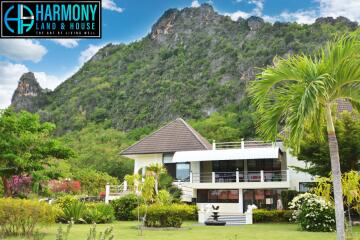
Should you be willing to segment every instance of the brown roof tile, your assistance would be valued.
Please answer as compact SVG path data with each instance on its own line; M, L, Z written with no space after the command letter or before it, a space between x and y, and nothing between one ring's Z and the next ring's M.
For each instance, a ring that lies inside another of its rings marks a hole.
M142 154L151 153L165 153L178 151L195 150L207 150L212 148L211 144L204 138L182 119L179 118L175 120L162 127L148 136L142 139L133 145L121 152L122 155Z

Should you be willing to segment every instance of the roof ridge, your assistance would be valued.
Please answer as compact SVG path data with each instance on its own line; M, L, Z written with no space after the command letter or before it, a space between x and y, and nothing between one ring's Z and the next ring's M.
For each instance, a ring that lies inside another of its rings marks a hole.
M205 140L203 136L199 133L184 120L182 118L179 118L175 120L179 120L178 119L186 126L199 142L202 146L203 145L207 150L209 146L203 141ZM208 144L210 144L209 142Z

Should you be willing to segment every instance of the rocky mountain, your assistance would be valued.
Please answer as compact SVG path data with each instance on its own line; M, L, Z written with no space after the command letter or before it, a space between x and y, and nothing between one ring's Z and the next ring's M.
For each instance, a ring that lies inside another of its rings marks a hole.
M198 119L207 116L216 111L227 111L240 112L247 83L254 79L259 69L271 64L274 56L284 57L294 53L312 53L335 34L354 30L359 26L345 18L323 18L310 25L301 25L294 23L269 23L258 17L252 17L235 21L214 11L211 5L205 4L198 8L172 9L165 12L153 26L150 33L141 40L128 44L110 44L104 47L75 74L51 92L40 94L42 91L38 84L28 85L20 84L13 97L13 106L39 112L45 120L53 121L58 125L60 133L76 129L81 129L90 122L101 123L123 130L127 130L150 125L154 126L178 117Z
M36 112L43 104L43 99L44 95L48 92L48 90L42 89L32 72L28 72L23 74L19 80L17 88L14 93L12 97L11 103L14 109L18 111L19 110L26 110L30 112Z

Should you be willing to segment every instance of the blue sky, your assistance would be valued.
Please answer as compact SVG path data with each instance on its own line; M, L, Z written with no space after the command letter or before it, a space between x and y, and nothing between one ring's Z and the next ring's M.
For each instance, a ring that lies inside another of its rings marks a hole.
M343 15L355 21L360 21L360 0L210 0L122 0L103 0L103 34L102 39L76 40L4 40L0 40L0 108L8 107L13 92L16 88L18 79L24 72L33 71L42 87L53 89L60 83L68 78L102 46L107 43L129 43L145 36L150 31L151 27L162 14L166 10L170 8L198 7L201 3L208 3L213 5L214 9L221 14L230 16L234 21L239 17L247 18L252 15L260 16L270 22L278 21L297 22L302 24L311 23L319 16L335 16Z

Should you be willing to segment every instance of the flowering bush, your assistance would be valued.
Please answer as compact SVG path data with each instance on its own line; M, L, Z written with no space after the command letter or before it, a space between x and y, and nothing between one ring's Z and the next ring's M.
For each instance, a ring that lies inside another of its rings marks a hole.
M79 181L73 181L67 180L63 181L57 180L51 180L48 182L48 186L52 192L57 193L61 192L70 193L79 193L81 189L81 185Z
M325 201L324 199L314 194L309 193L305 193L295 197L290 203L289 208L294 210L292 216L292 220L296 221L300 226L302 230L316 232L326 232L335 231L335 214L334 209L330 202Z
M28 195L31 191L32 179L30 176L12 176L11 181L9 181L10 187L10 188L12 191L13 196L24 197Z

